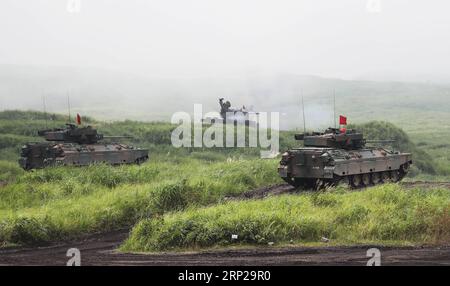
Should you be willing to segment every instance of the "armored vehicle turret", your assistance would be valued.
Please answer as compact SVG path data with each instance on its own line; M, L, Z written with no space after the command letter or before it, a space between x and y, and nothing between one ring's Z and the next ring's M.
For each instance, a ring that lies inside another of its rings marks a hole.
M137 148L123 144L117 143L99 143L105 138L123 138L123 136L104 136L95 129L90 126L78 127L73 124L66 124L66 128L61 128L42 130L38 131L38 135L44 138L48 142L32 142L25 144L22 148L19 163L22 168L27 170L51 166L64 165L83 166L95 163L103 163L115 165L122 164L141 163L148 160L148 150Z
M85 144L94 144L103 139L103 135L98 133L96 129L92 128L91 126L79 127L73 124L66 124L66 128L59 128L43 130L38 131L38 135L42 137L47 141L52 141L72 143Z
M402 153L379 147L367 147L363 134L351 129L342 131L334 128L330 128L323 132L315 132L308 134L296 134L295 139L304 141L304 147L291 149L283 153L278 169L279 175L287 182L296 187L314 188L329 185L335 185L342 182L356 188L378 184L385 182L396 182L402 179L407 173L412 162L412 155L408 153ZM383 143L381 142L369 141L373 143Z

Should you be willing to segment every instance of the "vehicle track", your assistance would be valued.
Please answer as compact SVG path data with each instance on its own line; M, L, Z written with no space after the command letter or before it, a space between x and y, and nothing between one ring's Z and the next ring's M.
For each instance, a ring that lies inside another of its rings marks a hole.
M82 265L130 266L228 266L246 266L297 265L356 265L365 266L368 260L366 253L369 248L376 247L381 250L381 265L450 265L450 246L428 247L404 247L398 248L377 246L321 247L273 247L201 251L197 252L175 252L152 254L119 253L116 249L128 235L128 229L94 236L83 240L46 247L36 248L8 249L0 251L0 265L44 265L65 266L69 258L66 254L67 250L74 247L80 249Z
M69 248L78 248L81 253L81 265L147 265L151 266L162 265L184 266L207 265L222 265L243 266L256 265L260 266L269 265L363 265L367 264L366 250L374 246L363 246L331 247L324 244L324 247L257 247L241 249L212 250L192 252L178 252L151 254L120 253L116 249L127 237L130 229L125 229L107 233L90 235L78 240L70 242L63 242L46 247L28 248L13 248L0 250L0 265L66 265L69 258L65 255ZM382 265L450 265L450 245L442 246L406 247L386 247L378 246L382 256ZM259 199L271 195L278 195L299 191L286 184L258 189L246 192L240 196L228 199ZM402 185L408 188L419 187L433 188L438 187L450 188L450 183L444 182L403 182Z

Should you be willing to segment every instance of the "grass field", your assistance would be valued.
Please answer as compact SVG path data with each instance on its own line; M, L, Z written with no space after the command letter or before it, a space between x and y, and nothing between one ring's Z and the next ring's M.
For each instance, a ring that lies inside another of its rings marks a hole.
M179 210L189 207L210 205L219 202L226 196L236 195L249 189L281 182L278 175L273 171L277 164L276 160L261 160L257 159L228 162L210 163L194 159L183 159L177 163L152 161L140 166L127 166L115 167L100 165L83 168L68 167L64 168L51 168L28 173L11 171L15 176L7 185L0 187L0 245L20 244L25 245L36 245L76 237L83 234L113 230L132 225L142 218L159 216L168 211Z
M320 244L322 237L329 239L331 244L338 245L373 244L404 245L430 243L428 244L450 243L450 189L422 190L417 189L405 191L398 185L391 184L371 188L361 192L351 192L341 188L318 193L307 193L268 198L264 200L229 202L210 207L170 213L158 218L142 220L134 229L130 237L122 246L122 250L138 252L146 251L187 250L202 248L251 245L297 245ZM237 239L232 238L232 234L237 235Z
M337 244L373 242L413 243L420 242L432 243L443 240L448 233L448 209L450 195L447 190L424 191L420 190L406 191L395 185L377 187L361 193L339 189L323 194L308 193L256 201L222 203L225 197L239 194L247 190L282 182L275 171L279 159L259 160L259 148L174 148L170 143L170 133L176 127L168 123L124 121L108 123L85 117L83 121L93 125L106 135L128 135L134 137L124 142L150 149L150 161L140 166L115 166L97 165L84 168L63 167L25 172L17 164L20 147L25 142L43 140L37 136L37 130L47 127L61 127L65 122L64 116L50 114L48 121L41 112L4 111L0 115L0 246L17 245L40 245L97 232L103 232L132 226L139 222L123 249L135 251L224 246L239 244L291 243L315 243L322 236L330 237ZM353 126L364 131L369 139L396 139L394 149L412 152L415 164L406 180L450 180L450 134L426 128L406 132L387 122L369 122ZM280 135L280 151L300 145L293 137L294 132L282 131ZM231 232L238 232L242 240L230 241Z

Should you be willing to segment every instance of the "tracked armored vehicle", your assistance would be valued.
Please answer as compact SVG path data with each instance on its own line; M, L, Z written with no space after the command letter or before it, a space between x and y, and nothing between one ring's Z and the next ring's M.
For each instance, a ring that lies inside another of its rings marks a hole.
M380 143L372 141L367 141L363 138L363 134L353 130L340 131L339 129L329 128L323 133L315 132L311 134L296 134L295 139L304 141L304 147L288 150L282 156L278 169L279 175L287 182L295 187L316 188L343 183L355 188L379 184L385 182L396 182L402 179L407 173L412 162L412 154L396 152L379 147L366 147L366 143Z
M220 112L220 117L208 117L201 120L206 124L219 123L239 125L244 125L254 127L258 127L257 118L259 113L248 109L244 106L238 109L236 108L232 108L230 101L224 101L224 98L219 98Z
M80 166L84 166L96 163L103 163L115 165L122 164L140 164L148 159L148 150L137 148L123 144L117 143L101 143L100 141L105 138L118 138L123 136L104 136L91 126L79 127L73 124L66 124L66 128L51 129L38 131L38 135L44 137L47 142L28 143L23 146L21 150L21 156L19 160L19 165L26 170L63 165Z

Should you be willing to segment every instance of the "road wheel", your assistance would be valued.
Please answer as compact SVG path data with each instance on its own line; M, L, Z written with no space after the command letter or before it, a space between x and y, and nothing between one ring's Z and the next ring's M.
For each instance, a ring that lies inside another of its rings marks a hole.
M372 183L375 185L380 183L381 181L381 177L380 173L376 172L377 173L372 173Z
M371 182L370 174L366 173L364 174L362 174L362 182L365 186L369 186Z
M338 186L347 187L351 186L350 182L349 177L345 176L341 177L338 177L335 181L335 185Z
M399 176L399 172L395 170L396 171L391 171L390 173L391 181L394 182L398 182L400 178Z
M362 180L361 175L353 175L352 178L352 187L357 188L361 186L362 182Z
M386 182L390 182L390 176L389 172L385 171L386 172L382 172L381 175L381 179L382 181L388 183Z

